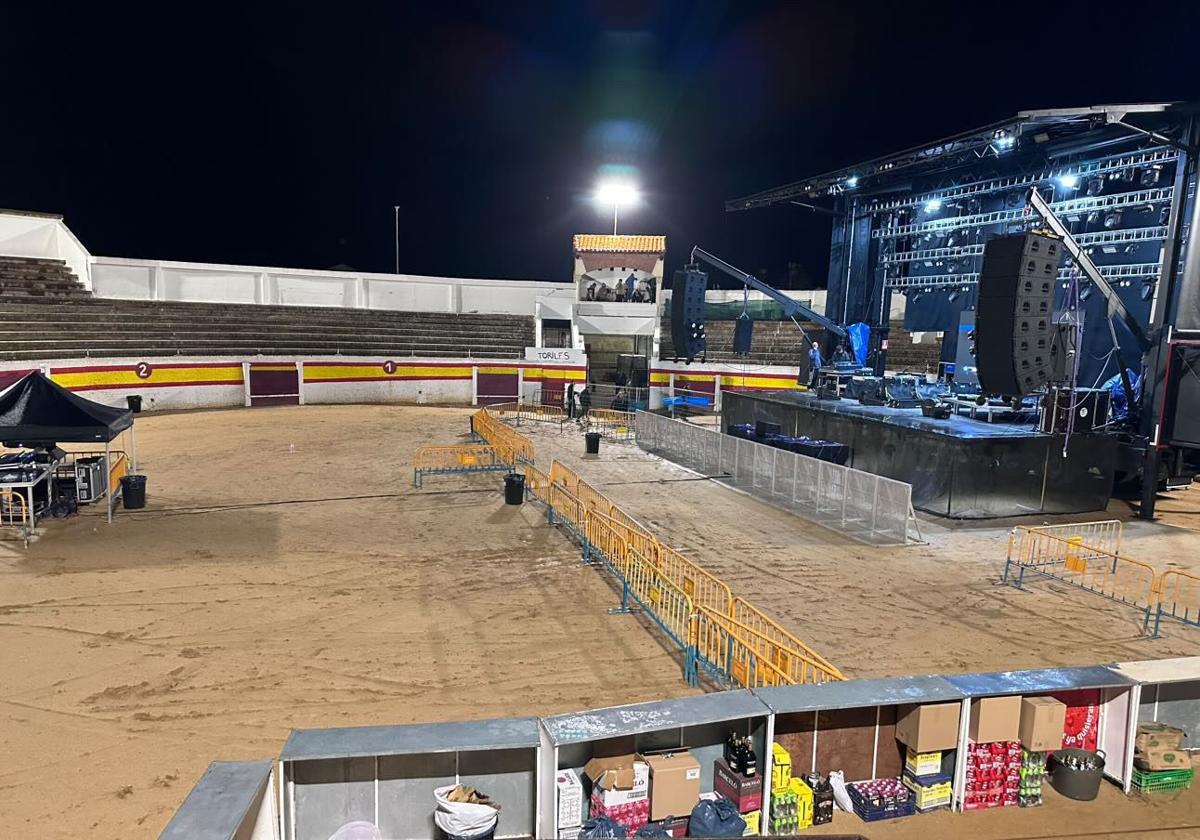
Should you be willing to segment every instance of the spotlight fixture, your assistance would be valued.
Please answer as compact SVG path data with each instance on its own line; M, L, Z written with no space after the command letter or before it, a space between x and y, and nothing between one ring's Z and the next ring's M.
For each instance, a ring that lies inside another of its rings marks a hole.
M1103 192L1104 186L1104 181L1101 177L1097 177L1089 179L1086 190L1086 194L1091 197L1098 196Z
M1101 219L1101 213L1098 211L1093 211L1088 214L1086 220L1087 224L1091 225L1099 223Z
M997 151L1005 151L1010 150L1015 146L1016 138L1008 129L999 129L993 133L993 143Z
M1136 168L1131 167L1123 170L1120 174L1121 179L1127 183L1131 183L1135 181L1137 177L1138 171Z
M1143 281L1140 297L1142 301L1147 301L1153 296L1156 282L1153 278L1146 278Z
M1075 189L1079 186L1080 180L1079 176L1074 174L1065 174L1057 177L1057 181L1059 185L1066 189Z
M859 178L856 176L850 176L845 180L844 185L847 189L853 189L857 187Z
M1089 299L1093 291L1093 286L1090 282L1086 282L1080 292L1079 297L1080 301L1085 301Z
M935 197L927 200L924 204L924 209L926 213L934 213L940 210L942 206L942 202L940 198Z
M1122 215L1120 210L1115 210L1105 214L1103 221L1103 225L1105 229L1113 229L1120 225Z
M948 297L948 302L955 302L959 297L958 291L952 291Z
M1162 170L1160 166L1154 166L1146 169L1142 172L1140 182L1142 186L1154 186L1160 181Z

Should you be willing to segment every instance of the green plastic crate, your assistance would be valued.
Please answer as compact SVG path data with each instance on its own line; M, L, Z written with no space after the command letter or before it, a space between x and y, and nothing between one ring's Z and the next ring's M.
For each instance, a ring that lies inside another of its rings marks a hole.
M1165 792L1189 789L1193 778L1194 772L1193 768L1164 771L1144 771L1135 767L1133 771L1132 784L1133 789L1143 793L1152 793Z

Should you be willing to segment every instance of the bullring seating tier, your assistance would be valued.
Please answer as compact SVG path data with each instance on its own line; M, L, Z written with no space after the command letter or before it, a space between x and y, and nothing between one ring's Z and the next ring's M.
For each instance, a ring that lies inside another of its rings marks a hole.
M808 346L794 322L757 320L754 324L750 354L744 356L733 353L734 320L710 320L705 322L708 351L706 361L734 364L771 365L798 367L806 357ZM941 351L940 342L913 344L910 333L903 329L902 322L893 322L889 332L888 369L893 371L936 372ZM674 357L669 318L664 318L661 322L660 357L667 361ZM824 330L812 323L802 322L805 334L812 340L824 340Z
M102 357L294 355L352 355L389 357L520 358L534 342L534 318L510 315L434 313L315 307L115 300L84 297L40 299L21 295L0 296L0 361Z

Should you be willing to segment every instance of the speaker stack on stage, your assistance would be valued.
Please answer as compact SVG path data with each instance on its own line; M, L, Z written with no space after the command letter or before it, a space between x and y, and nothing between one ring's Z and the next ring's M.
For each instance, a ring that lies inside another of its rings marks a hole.
M994 237L986 243L979 282L976 324L976 365L981 389L988 393L1013 396L1025 395L1048 383L1053 375L1055 349L1053 316L1055 290L1062 249L1060 240L1034 233L1021 233Z
M673 276L671 306L671 330L676 360L683 357L688 363L697 358L704 358L706 351L706 338L704 326L704 300L708 274L692 268L676 271Z

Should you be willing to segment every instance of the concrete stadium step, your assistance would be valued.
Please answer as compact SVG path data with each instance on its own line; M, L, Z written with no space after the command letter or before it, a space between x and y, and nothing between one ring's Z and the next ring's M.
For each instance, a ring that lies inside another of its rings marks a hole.
M0 358L7 360L85 357L223 356L293 355L312 356L454 357L516 359L534 342L534 319L528 316L469 313L429 313L325 307L120 300L68 295L61 297L28 296L42 281L21 279L19 293L0 295ZM41 270L39 265L8 266L11 270L29 273ZM46 288L66 291L67 285L48 280Z

